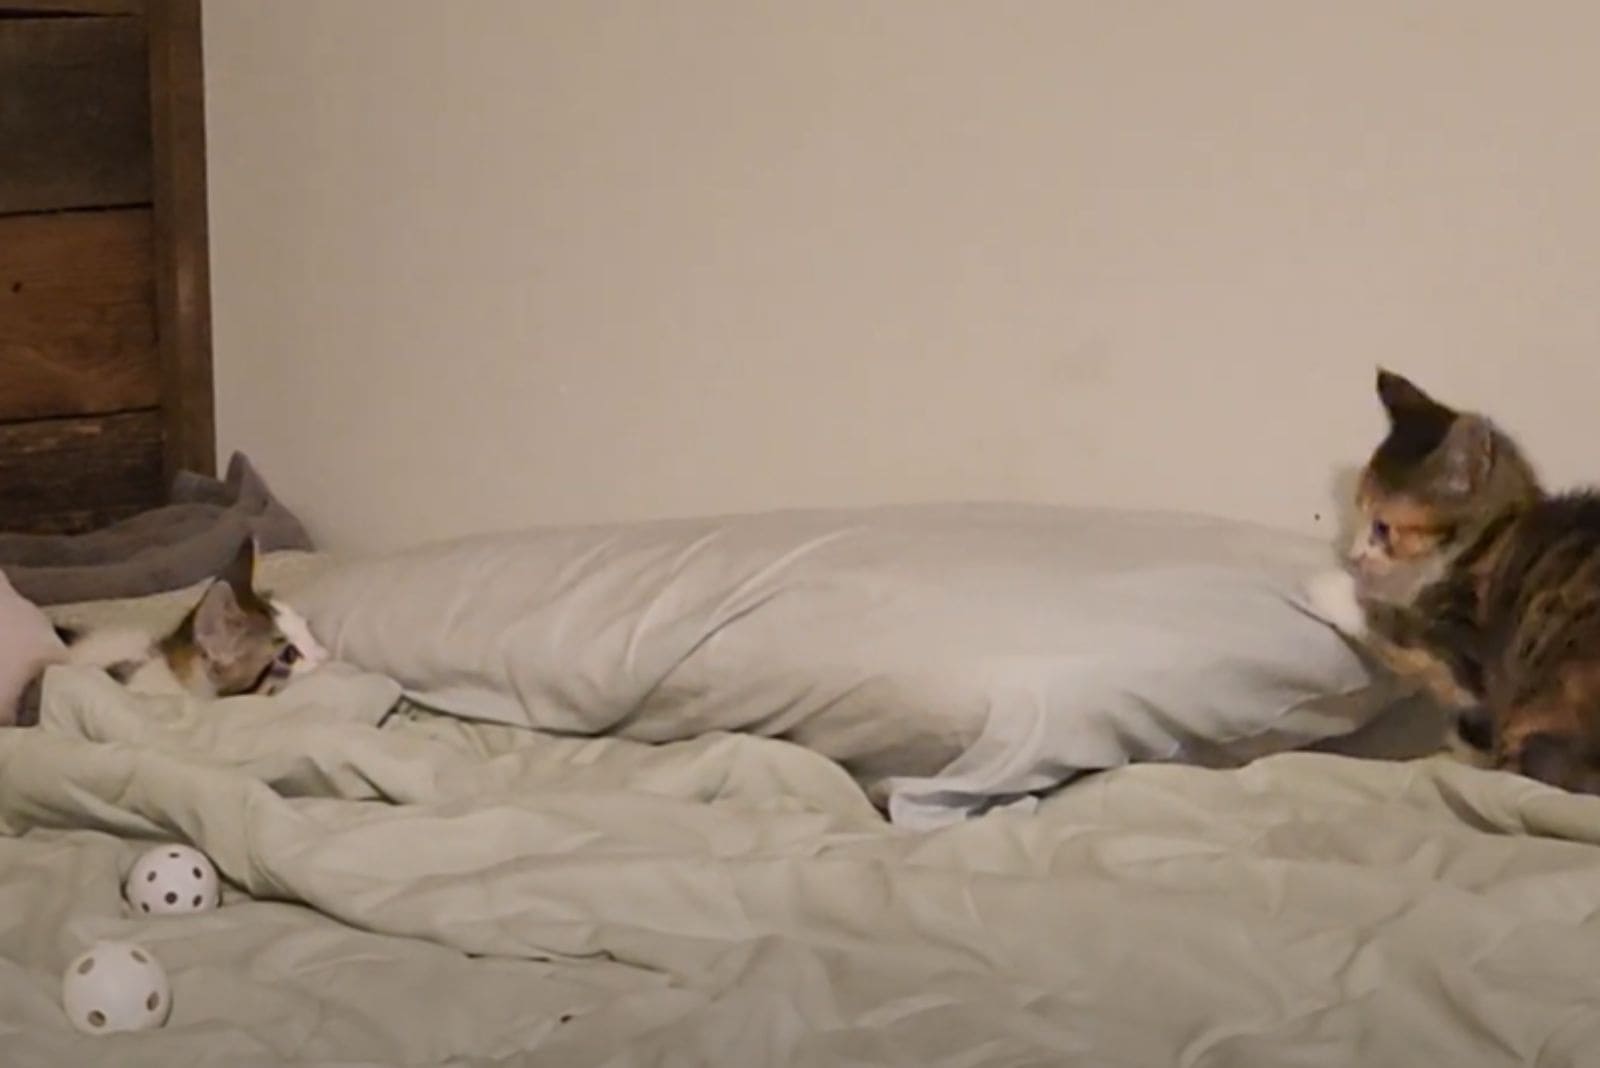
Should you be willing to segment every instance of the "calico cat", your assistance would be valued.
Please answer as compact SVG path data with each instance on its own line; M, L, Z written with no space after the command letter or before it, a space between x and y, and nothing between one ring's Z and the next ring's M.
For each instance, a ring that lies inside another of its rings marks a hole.
M1458 737L1488 766L1508 770L1572 791L1600 794L1600 492L1548 495L1515 442L1484 415L1450 409L1399 375L1380 370L1376 390L1389 418L1389 430L1363 470L1356 501L1361 522L1343 571L1319 578L1311 591L1311 601L1333 624L1360 641L1399 674L1419 680L1437 699L1456 711Z
M100 668L133 691L154 694L188 694L206 699L247 694L275 694L293 677L317 667L328 657L297 612L254 587L255 547L248 538L228 566L207 587L196 604L170 633L156 638L141 630L119 629L79 632L57 628L66 650L58 661ZM24 692L16 723L21 727L37 723L42 674Z

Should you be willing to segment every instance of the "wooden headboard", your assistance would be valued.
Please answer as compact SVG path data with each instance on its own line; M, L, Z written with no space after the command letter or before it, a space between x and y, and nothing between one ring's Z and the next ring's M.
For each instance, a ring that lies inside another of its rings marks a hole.
M169 478L180 467L212 473L215 467L207 245L200 0L0 0L0 531L76 532L101 526L162 502Z

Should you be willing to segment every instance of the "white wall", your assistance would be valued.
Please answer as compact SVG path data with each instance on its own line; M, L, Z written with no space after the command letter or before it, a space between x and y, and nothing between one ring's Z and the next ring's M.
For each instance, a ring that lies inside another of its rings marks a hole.
M377 545L485 527L808 504L1010 497L1200 508L1306 527L1327 513L1331 470L1366 451L1379 427L1369 375L1384 360L1459 400L1491 406L1561 481L1600 474L1600 4L1572 2L1212 0L1206 4L940 0L472 0L206 0L217 399L222 449L245 449L331 546Z

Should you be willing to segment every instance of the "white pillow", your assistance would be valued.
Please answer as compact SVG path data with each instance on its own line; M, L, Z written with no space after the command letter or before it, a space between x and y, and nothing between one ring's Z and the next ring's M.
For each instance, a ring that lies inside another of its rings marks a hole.
M336 657L397 678L415 698L455 714L558 731L664 741L732 729L789 738L843 762L909 823L980 809L992 799L1046 789L1078 772L1139 760L1182 760L1225 765L1349 732L1375 715L1390 698L1343 639L1299 607L1297 590L1327 559L1318 541L1242 523L1182 515L1003 505L956 505L762 515L542 530L474 537L339 567L292 598Z
M39 608L16 592L4 574L0 572L0 726L12 726L16 721L20 698L28 685L48 664L63 655L64 649L45 614Z

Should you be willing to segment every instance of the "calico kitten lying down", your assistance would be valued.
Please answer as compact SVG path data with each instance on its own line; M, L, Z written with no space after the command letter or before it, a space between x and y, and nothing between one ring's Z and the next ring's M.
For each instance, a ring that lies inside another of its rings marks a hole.
M1357 502L1362 521L1344 570L1320 577L1310 591L1313 604L1335 625L1364 644L1399 674L1417 679L1439 700L1456 711L1459 738L1487 766L1514 771L1568 790L1600 795L1600 493L1546 494L1515 443L1483 415L1445 407L1403 377L1380 370L1377 387L1391 426L1362 473Z
M288 606L254 589L255 548L248 538L225 570L207 586L199 601L170 633L158 637L133 629L108 629L80 633L57 629L67 648L60 661L100 668L135 692L155 694L189 694L204 698L276 693L293 677L324 663L329 656L313 636L306 622ZM17 726L37 724L43 672L23 693Z

